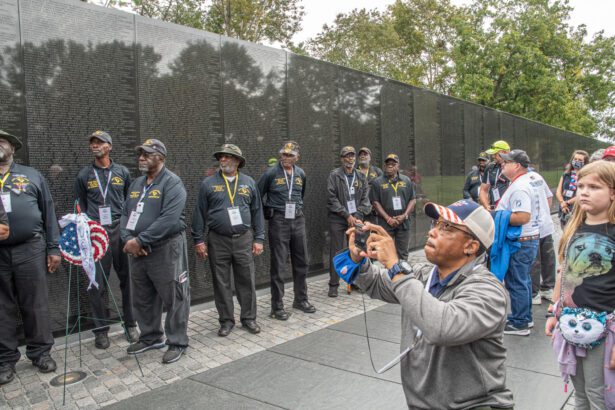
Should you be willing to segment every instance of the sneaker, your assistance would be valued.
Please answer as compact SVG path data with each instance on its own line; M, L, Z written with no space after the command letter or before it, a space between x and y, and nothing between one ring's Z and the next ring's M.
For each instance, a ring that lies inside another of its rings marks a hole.
M96 333L95 336L95 347L98 349L104 350L109 348L110 346L110 342L108 336L109 335L105 332L103 333Z
M48 373L53 372L57 369L57 365L54 359L50 356L49 352L44 353L36 359L32 361L33 365L38 368L41 373Z
M547 301L553 302L553 289L547 289L549 290L541 291L540 292L540 296L544 299L549 300Z
M140 336L139 331L138 331L136 326L127 326L126 329L126 337L128 342L130 343L134 343L138 342Z
M14 380L16 374L15 367L13 364L4 364L0 365L0 385L6 384Z
M504 330L504 334L522 336L527 336L530 334L530 330L528 326L528 325L517 327L516 327L509 323L507 323L505 328Z
M541 305L542 302L541 295L540 293L537 293L536 296L532 297L532 305Z
M150 344L147 344L143 342L139 341L130 345L127 349L127 354L137 354L145 352L149 350L156 349L160 349L165 346L165 342L161 341Z
M179 360L186 349L185 347L170 345L168 349L163 356L162 361L163 364L168 364L173 363Z

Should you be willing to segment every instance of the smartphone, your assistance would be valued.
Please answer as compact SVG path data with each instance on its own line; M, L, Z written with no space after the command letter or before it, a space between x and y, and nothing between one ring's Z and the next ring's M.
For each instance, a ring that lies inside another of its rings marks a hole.
M356 247L361 250L366 252L367 248L366 244L371 232L369 230L367 231L363 231L363 229L364 225L359 223L358 223L356 224L355 225L355 237L354 241L355 247Z

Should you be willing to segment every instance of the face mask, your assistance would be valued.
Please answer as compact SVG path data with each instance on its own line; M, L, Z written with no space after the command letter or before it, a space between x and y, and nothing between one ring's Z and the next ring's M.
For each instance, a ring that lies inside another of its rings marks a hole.
M572 167L575 169L579 169L583 167L584 163L584 161L580 160L573 160L571 163Z

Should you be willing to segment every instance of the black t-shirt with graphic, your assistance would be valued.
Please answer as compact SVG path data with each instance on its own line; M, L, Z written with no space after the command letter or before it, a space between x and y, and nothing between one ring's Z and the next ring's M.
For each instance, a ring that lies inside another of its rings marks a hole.
M613 312L615 308L615 225L607 223L596 225L582 224L571 239L567 251L563 286L564 306L586 307L599 312Z

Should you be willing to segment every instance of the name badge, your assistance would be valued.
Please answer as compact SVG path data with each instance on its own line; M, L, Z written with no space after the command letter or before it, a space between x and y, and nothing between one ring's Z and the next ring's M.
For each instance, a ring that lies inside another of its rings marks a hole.
M350 214L353 214L357 212L356 204L354 200L351 200L347 202L347 207Z
M392 198L393 208L395 210L402 210L402 204L401 197L397 196L396 196Z
M112 223L112 217L111 208L108 206L102 206L104 207L99 207L99 216L100 224L104 226L107 225L111 225Z
M564 196L569 199L570 197L571 199L574 195L574 191L570 190L565 190L564 192Z
M12 212L11 199L10 193L6 192L7 193L1 193L1 198L4 209L6 213L8 213Z
M295 219L296 208L296 204L291 202L287 202L289 203L286 203L285 212L285 219Z
M136 228L137 223L141 214L135 211L132 211L131 213L127 224L126 229L131 230L135 230Z
M492 191L493 201L496 202L500 200L500 194L498 189L497 188L493 188Z
M230 221L230 222L232 226L243 225L243 223L239 208L240 207L229 207L227 209Z
M136 210L136 212L140 214L141 213L143 213L144 208L144 204L143 202L139 202L137 205Z
M349 191L350 195L355 195L355 189L354 187L350 187Z

